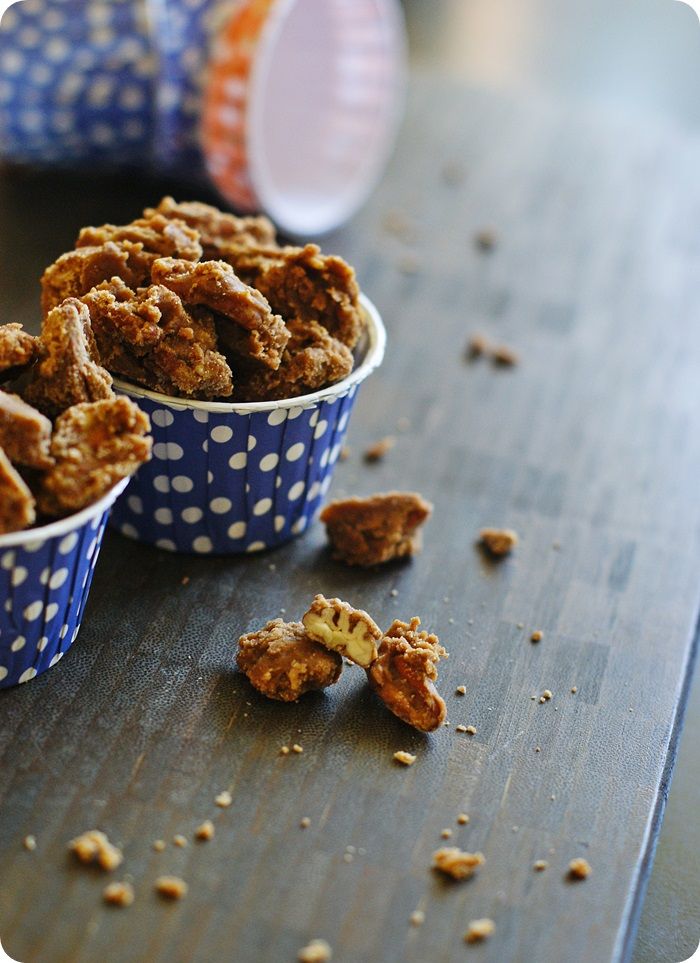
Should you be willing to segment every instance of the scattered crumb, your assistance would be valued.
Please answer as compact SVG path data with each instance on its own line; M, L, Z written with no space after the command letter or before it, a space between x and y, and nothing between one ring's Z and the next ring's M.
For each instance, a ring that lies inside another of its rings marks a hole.
M282 755L288 755L290 751L289 747L286 745L284 745L280 747L279 753Z
M467 732L467 728L464 724L460 724L455 727L456 731L461 733L465 733Z
M570 879L575 880L581 880L585 879L591 874L592 870L590 865L586 859L578 857L571 860L568 866L568 874Z
M190 576L184 576L181 580L181 584L184 586L188 584L190 580Z
M459 695L465 695L467 690L465 685L459 685L456 689L456 694Z
M299 950L298 955L298 959L299 963L328 963L332 958L332 950L328 942L322 939L312 939L306 946Z
M505 345L496 345L491 350L491 358L494 365L506 367L512 367L518 365L519 361L519 356L514 350Z
M465 825L465 824L469 823L470 819L469 815L465 813L460 813L457 817L457 823L461 825Z
M531 634L530 639L533 643L537 643L541 641L543 637L543 632L540 630L536 630Z
M540 746L536 746L534 751L537 753L541 752L541 748Z
M442 839L447 839L451 838L453 834L452 829L448 828L443 828L440 834Z
M477 733L477 729L476 727L472 725L468 725L465 730L467 734L471 735L475 735Z
M351 449L347 446L343 446L340 451L339 456L339 460L342 462L347 461L351 454Z
M522 622L518 622L516 626L519 630L522 630L524 627L524 623Z
M214 838L215 832L215 828L213 822L210 820L205 820L195 829L195 839L203 841L208 841Z
M368 447L364 452L364 461L372 463L382 460L396 444L396 439L392 436L385 436Z
M481 530L479 535L480 541L488 550L493 555L499 557L509 554L518 544L518 537L515 531L508 529L485 528Z
M123 857L121 850L108 841L108 837L103 832L96 830L90 830L69 842L69 848L81 862L86 863L96 862L103 870L110 871L116 868L121 864Z
M488 353L489 349L489 343L486 337L480 333L474 333L469 339L467 346L467 357L471 359L476 359Z
M556 800L556 796L555 794L551 794L549 799L553 801Z
M552 544L552 549L555 550L560 550L561 548L561 543L558 541L554 541Z
M541 699L547 701L548 701L552 699L553 698L553 694L550 689L546 689L542 692Z
M414 926L418 926L422 925L425 921L425 913L421 910L416 910L411 913L409 918L410 924Z
M269 563L268 566L269 571L271 572L275 572L276 570L276 564L274 563Z
M538 872L544 871L548 866L548 861L541 859L535 861L533 865L533 869Z
M398 597L398 591L395 587L390 590L390 595L395 598Z
M473 920L469 924L464 937L465 942L470 943L475 943L483 941L492 935L495 930L495 925L492 919L486 918Z
M180 848L185 848L188 844L185 836L180 834L176 834L173 838L173 844Z
M152 847L154 851L160 852L164 851L166 847L165 841L161 839L158 839L153 842Z
M303 753L303 748L300 744L296 743L292 745L292 751L297 754Z
M233 800L230 791L224 790L218 794L215 798L215 804L219 807L223 808L227 808L231 806Z
M155 882L155 889L163 897L173 900L178 900L186 896L188 889L188 885L181 878L173 876L159 876Z
M134 901L135 896L133 886L128 882L112 882L107 885L103 891L103 898L106 903L121 907L129 907Z
M354 857L353 853L347 852L346 851L343 855L343 859L346 863L350 863L354 861Z
M498 239L495 230L492 228L481 228L474 236L474 242L477 248L484 252L490 252L496 247Z
M455 619L451 617L449 618L448 619L448 624L453 624L455 623Z
M309 827L311 823L311 821L309 817L305 816L300 821L300 828L304 829Z
M572 694L576 694L578 690L576 685L575 687L575 685L571 687L571 690L570 690Z
M444 847L437 850L433 853L432 868L437 870L457 880L467 879L473 875L476 869L482 865L486 860L481 852L473 853L465 852L456 847Z
M22 844L27 851L33 852L36 848L36 838L32 835L27 835L22 839Z
M411 428L411 421L407 417L403 416L397 419L396 426L397 430L402 432L407 431Z
M411 221L400 211L389 211L385 216L383 220L383 227L386 232L393 235L402 240L408 241L413 237L414 231Z
M395 752L393 755L393 760L406 766L412 766L416 760L417 756L405 751L401 750Z
M416 255L410 253L406 253L399 257L396 263L397 268L403 275L414 275L418 273L419 269L419 261Z

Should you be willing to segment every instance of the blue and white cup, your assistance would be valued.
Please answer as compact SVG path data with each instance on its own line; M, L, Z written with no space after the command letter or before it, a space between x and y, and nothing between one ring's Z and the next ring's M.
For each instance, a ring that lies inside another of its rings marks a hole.
M78 635L110 507L128 484L125 478L93 505L69 517L40 527L0 536L0 688L26 682L55 665L62 657Z
M323 390L288 400L248 403L203 402L171 397L116 379L115 389L133 398L150 417L154 442L152 460L139 467L126 494L117 501L110 522L124 535L174 552L229 555L276 547L305 531L327 494L359 386L382 361L385 347L385 329L376 309L364 295L360 298L367 322L366 333L356 351L356 367L347 378Z

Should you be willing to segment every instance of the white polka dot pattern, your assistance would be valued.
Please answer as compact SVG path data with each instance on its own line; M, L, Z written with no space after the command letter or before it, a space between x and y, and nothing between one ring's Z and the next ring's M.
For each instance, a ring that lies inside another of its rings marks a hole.
M112 514L113 523L123 533L168 550L188 553L231 554L274 548L307 529L328 489L355 396L355 388L341 396L324 400L317 405L244 414L209 411L203 419L200 409L168 408L172 419L154 413L165 410L163 404L141 396L137 402L152 418L155 458L142 466L130 484L127 495L119 499Z

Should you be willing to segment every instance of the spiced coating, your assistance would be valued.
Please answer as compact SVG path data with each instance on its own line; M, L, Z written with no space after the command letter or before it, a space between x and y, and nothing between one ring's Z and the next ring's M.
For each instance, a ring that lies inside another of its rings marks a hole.
M53 463L50 452L52 426L50 420L18 396L0 390L0 446L14 464L37 469L49 468Z
M142 256L142 246L128 241L109 241L103 244L82 247L64 254L45 270L41 280L42 294L42 308L45 315L67 298L80 297L97 285L114 277L119 277L130 287L135 288L143 283Z
M98 401L112 396L112 377L100 364L90 321L90 315L85 305L75 298L69 298L50 311L43 321L40 339L40 359L31 371L31 378L24 394L24 399L49 417L55 417L73 404Z
M18 323L9 323L0 326L0 379L4 380L13 377L26 367L35 361L39 353L39 339L24 330L22 325Z
M436 635L417 630L421 620L415 616L409 623L395 620L379 645L378 656L367 671L369 684L390 711L407 724L421 731L428 732L435 730L444 723L446 716L446 705L434 685L437 675L437 661L448 656Z
M321 644L310 639L302 623L298 622L285 622L280 618L269 622L260 630L241 636L238 643L237 665L255 688L268 698L289 702L294 701L306 692L323 689L337 682L342 670L342 657L336 652L330 651Z
M421 527L432 513L432 505L415 492L390 492L363 498L352 498L331 502L321 511L320 519L325 525L334 558L350 565L366 567L413 555L420 551L422 544Z
M170 196L165 196L155 208L149 208L144 211L144 217L149 218L159 215L168 219L176 219L185 223L197 232L203 249L203 260L227 260L226 253L252 245L275 245L275 229L271 221L265 216L253 216L239 217L202 202L192 201L178 203Z
M35 500L28 486L13 466L3 449L0 447L0 535L21 530L33 524L36 516L35 509Z

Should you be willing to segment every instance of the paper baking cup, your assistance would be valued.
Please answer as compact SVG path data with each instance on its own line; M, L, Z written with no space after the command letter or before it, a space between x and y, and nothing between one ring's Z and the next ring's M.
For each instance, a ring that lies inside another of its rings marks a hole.
M152 459L139 468L127 493L115 504L110 522L124 535L171 551L202 554L235 554L275 547L302 533L313 518L329 488L334 467L342 447L350 415L360 383L382 362L386 335L378 312L365 296L360 297L367 321L367 330L355 370L343 381L317 392L289 400L238 404L179 400L115 379L115 389L132 397L150 417L154 442Z
M77 514L44 526L0 536L0 595L2 602L0 613L0 689L28 681L57 663L75 639L79 630L110 507L129 482L125 478L97 502Z

